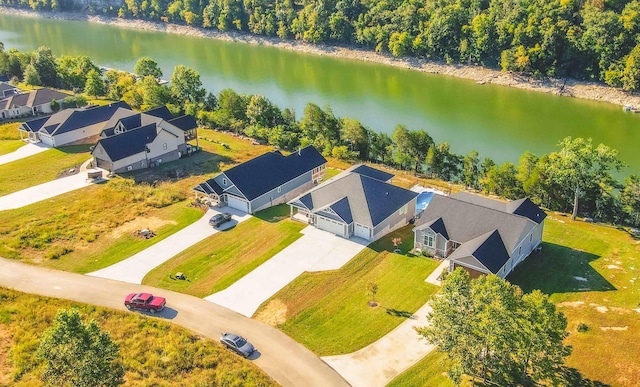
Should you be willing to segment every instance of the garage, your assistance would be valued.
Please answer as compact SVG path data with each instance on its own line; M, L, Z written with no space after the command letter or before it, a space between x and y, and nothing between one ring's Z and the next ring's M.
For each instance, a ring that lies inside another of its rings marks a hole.
M321 229L335 234L342 237L347 237L345 234L346 225L342 222L337 221L319 216L317 216L317 222L316 226Z
M227 195L227 202L228 206L232 208L237 209L244 212L248 212L248 202L240 198L233 196Z
M354 232L354 236L362 238L366 240L370 240L371 238L371 229L368 227L356 223L355 225Z

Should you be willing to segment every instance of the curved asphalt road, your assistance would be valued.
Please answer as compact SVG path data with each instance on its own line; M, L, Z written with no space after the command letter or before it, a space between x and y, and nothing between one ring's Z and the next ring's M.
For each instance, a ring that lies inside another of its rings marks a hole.
M252 356L253 362L279 383L284 386L316 386L321 387L332 386L348 386L347 382L336 372L313 353L278 330L260 322L246 317L210 302L192 296L146 286L129 284L118 281L87 276L37 267L6 259L0 257L0 286L28 293L60 298L126 311L122 300L127 293L145 291L167 297L167 307L157 316L175 324L180 325L207 337L217 340L221 333L228 330L246 337L255 345L260 354Z

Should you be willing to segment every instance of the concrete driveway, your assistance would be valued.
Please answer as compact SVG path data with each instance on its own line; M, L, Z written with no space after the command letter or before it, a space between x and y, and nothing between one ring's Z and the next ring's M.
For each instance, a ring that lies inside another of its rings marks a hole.
M0 197L0 210L6 210L19 208L44 200L75 190L89 186L93 182L87 182L87 175L81 167L81 171L74 175L58 179L3 196ZM106 175L106 171L102 172Z
M0 165L4 164L24 158L40 153L47 150L52 148L42 143L25 143L27 144L19 148L15 151L4 155L0 155Z
M194 244L220 231L212 227L208 224L209 219L215 214L223 212L230 212L233 216L232 221L221 226L222 229L249 219L252 216L243 212L227 207L220 209L210 209L201 219L148 248L124 260L103 269L89 273L86 275L97 277L112 279L136 284L140 284L147 273L158 266Z
M257 268L226 289L204 298L207 300L235 311L250 318L261 304L305 271L322 271L339 269L358 253L365 248L368 242L360 238L356 238L348 240L310 226L302 230L303 236Z
M61 298L126 311L122 301L127 293L144 291L164 296L167 300L167 306L164 311L148 318L164 319L171 323L185 327L198 334L216 340L224 332L229 330L244 336L254 344L258 352L251 356L251 362L258 366L278 383L287 387L305 386L312 387L349 386L337 373L310 351L283 333L274 328L255 320L249 319L229 310L196 297L147 286L133 285L121 282L42 268L6 259L0 258L0 286L21 291L45 296Z
M431 352L436 347L422 340L414 328L427 325L426 315L432 310L426 303L409 319L379 340L355 352L344 355L323 357L322 359L346 379L353 387L383 387L400 374Z

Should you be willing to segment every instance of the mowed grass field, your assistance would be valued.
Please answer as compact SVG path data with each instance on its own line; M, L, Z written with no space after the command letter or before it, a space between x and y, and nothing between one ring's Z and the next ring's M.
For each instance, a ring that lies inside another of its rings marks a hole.
M125 386L185 386L273 386L278 385L255 365L225 349L216 341L204 338L168 322L134 313L128 313L62 300L30 295L6 289L0 287L0 386L28 387L45 385L40 381L42 363L34 357L43 333L47 329L59 309L77 308L85 321L95 320L103 332L107 331L120 348L120 359L125 369Z
M412 226L407 226L371 244L339 270L319 273L304 273L262 305L254 317L273 324L320 356L351 353L375 341L403 322L425 303L436 291L437 287L423 281L438 265L438 261L406 254L412 246ZM371 296L367 290L370 283L376 283L379 289L376 297L379 307L369 307ZM404 242L399 254L393 253L394 248L392 239L399 236Z
M164 288L200 297L205 297L226 288L269 259L302 236L300 232L307 225L289 219L289 206L281 205L258 212L256 216L241 223L230 229L219 232L192 246L150 272L143 280L143 284ZM176 280L171 276L180 271L186 275L187 280Z
M569 335L565 342L573 347L573 352L567 359L568 374L571 381L568 385L577 386L601 386L605 385L631 387L640 386L640 281L640 242L623 229L578 221L572 221L568 218L551 214L545 222L542 253L531 256L506 279L519 286L527 293L537 288L549 295L551 299L567 317ZM447 364L444 354L434 352L394 380L389 386L411 386L419 380L429 381L426 385L450 386L450 381L445 381ZM588 331L578 331L578 324L586 324Z
M576 368L584 377L616 386L640 386L640 242L623 229L571 220L565 217L551 215L545 222L545 227L543 252L538 256L532 256L507 279L520 286L527 292L537 288L550 295L552 300L567 317L569 336L565 342L573 346L573 352L567 361L567 366ZM585 332L578 332L578 324L585 324L589 329Z

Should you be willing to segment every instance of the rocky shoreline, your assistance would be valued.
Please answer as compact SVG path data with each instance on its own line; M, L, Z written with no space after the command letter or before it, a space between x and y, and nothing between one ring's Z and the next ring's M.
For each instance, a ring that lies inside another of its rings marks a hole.
M490 69L478 66L453 65L416 58L397 58L358 48L352 47L321 45L313 45L298 41L284 41L280 39L235 32L224 32L174 24L141 20L125 19L77 13L59 12L37 12L29 10L0 6L0 13L53 19L86 21L128 28L157 31L229 41L268 46L318 55L372 62L435 74L439 74L473 80L480 84L494 84L547 93L605 102L625 106L640 107L640 95L594 82L586 82L573 79L556 79L552 78L538 79L517 74Z

